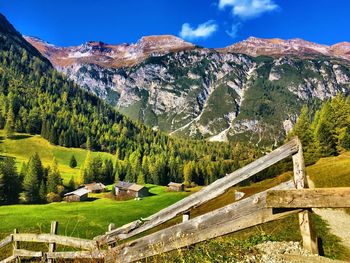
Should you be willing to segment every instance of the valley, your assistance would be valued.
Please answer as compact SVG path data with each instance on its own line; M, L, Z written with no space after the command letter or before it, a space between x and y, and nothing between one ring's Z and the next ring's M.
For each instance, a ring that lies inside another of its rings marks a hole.
M323 45L297 38L287 39L250 37L222 48L207 48L173 35L150 35L141 37L134 43L109 44L101 41L88 41L80 45L56 46L36 37L24 36L0 12L0 260L12 255L19 257L34 250L45 260L49 254L70 258L80 253L105 253L103 259L115 262L142 259L152 262L259 262L272 251L294 251L313 260L323 260L310 254L321 254L330 259L350 261L347 234L336 228L349 218L350 208L339 210L316 210L314 214L307 206L269 206L268 194L276 194L276 189L311 195L306 184L338 192L339 188L350 186L350 42ZM41 234L50 232L50 221L59 221L59 235L86 239L91 245L91 251L79 251L87 248L48 240L40 241ZM312 231L322 240L323 250L318 250ZM215 28L216 22L211 20L201 25ZM316 207L345 207L338 204L322 205ZM321 198L338 202L335 197L328 195ZM191 25L184 23L182 29L192 30ZM93 189L93 185L101 185L101 190ZM25 233L35 233L29 240Z

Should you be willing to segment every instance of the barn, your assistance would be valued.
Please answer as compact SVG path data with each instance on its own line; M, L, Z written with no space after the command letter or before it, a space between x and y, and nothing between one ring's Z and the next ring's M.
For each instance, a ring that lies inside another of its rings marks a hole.
M93 182L95 183L86 184L85 183L84 188L92 192L93 193L99 193L105 191L106 187L104 184L100 183L99 183Z
M64 200L68 202L78 202L83 201L88 199L88 193L91 191L84 188L80 188L76 190L65 194Z
M170 191L183 192L185 188L183 183L179 183L171 182L168 185L168 190Z
M125 195L135 197L141 197L148 196L149 194L148 189L144 186L133 183L126 182L120 181L119 183L115 185L115 195L117 196L121 196Z
M132 196L139 198L144 197L149 195L148 189L144 186L136 184L132 184L128 189L128 193L131 197Z

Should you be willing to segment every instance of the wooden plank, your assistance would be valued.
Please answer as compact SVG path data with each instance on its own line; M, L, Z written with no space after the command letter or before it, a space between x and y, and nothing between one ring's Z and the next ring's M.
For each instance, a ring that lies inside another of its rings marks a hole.
M17 257L13 256L11 256L5 259L0 261L0 263L9 263L15 261Z
M263 223L279 219L289 214L298 212L299 210L290 211L279 214L273 214L272 209L266 208L266 191L263 192L205 214L179 224L127 243L116 247L112 249L117 262L131 262L162 253L197 243L206 240L220 236ZM284 189L293 187L293 182L286 182L273 189ZM106 257L107 261L113 260Z
M13 241L13 237L14 236L10 235L8 236L2 240L0 242L0 248L1 248L12 243Z
M43 252L39 251L31 251L23 249L15 249L14 252L14 256L17 257L24 257L37 258L41 258L43 256Z
M309 189L287 190L275 190L267 192L267 207L274 208L350 208L350 187L338 187L336 188L323 188Z
M66 246L89 250L96 248L96 242L89 240L72 237L63 236L47 234L15 234L13 235L14 241L34 242L53 243L54 243Z
M310 211L305 210L298 214L299 219L299 223L301 235L303 240L303 247L307 250L313 254L319 254L318 248L317 237L313 227ZM302 145L299 139L297 139L298 147L298 152L292 156L293 162L294 179L295 187L298 189L308 188L308 185L305 168Z
M50 234L55 235L57 235L58 223L57 221L52 221L51 224ZM48 252L54 252L56 248L56 244L54 242L50 242L52 243L49 243L49 247ZM54 260L52 259L48 259L47 262L50 263L54 263Z
M73 251L71 252L49 252L45 253L47 259L104 259L106 251L97 251L93 252L87 251Z
M297 152L299 148L298 139L294 138L288 143L278 148L270 153L222 178L217 180L201 190L147 218L145 221L141 220L137 220L112 231L108 232L105 235L94 238L101 243L111 243L128 238L153 228L179 215L213 199L223 194L231 187L249 178L259 172L272 165Z
M20 248L19 243L20 242L16 241L13 243L13 246L14 252L15 250ZM16 256L15 261L17 263L21 262L20 261L20 258ZM14 229L14 234L17 234L18 233L18 229Z

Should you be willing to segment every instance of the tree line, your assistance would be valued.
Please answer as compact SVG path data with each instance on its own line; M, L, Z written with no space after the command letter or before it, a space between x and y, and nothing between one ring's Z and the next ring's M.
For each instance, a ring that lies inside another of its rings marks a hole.
M289 133L288 138L295 136L299 137L303 145L306 164L311 164L317 161L319 158L324 157L337 155L344 151L350 150L350 98L340 94L333 98L323 103L319 110L314 111L305 106L302 109L299 117L292 131Z

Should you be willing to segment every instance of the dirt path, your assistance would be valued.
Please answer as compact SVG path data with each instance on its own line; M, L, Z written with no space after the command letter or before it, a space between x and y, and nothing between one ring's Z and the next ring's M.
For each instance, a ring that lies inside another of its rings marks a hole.
M314 212L320 216L321 216L321 218L327 222L330 228L331 233L337 236L342 240L342 244L348 248L350 249L350 215L343 210L341 209L313 209ZM308 178L309 187L311 188L315 188L315 184L312 182L310 178Z

